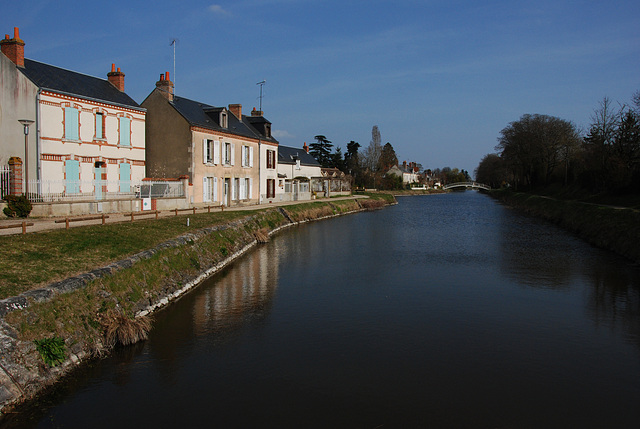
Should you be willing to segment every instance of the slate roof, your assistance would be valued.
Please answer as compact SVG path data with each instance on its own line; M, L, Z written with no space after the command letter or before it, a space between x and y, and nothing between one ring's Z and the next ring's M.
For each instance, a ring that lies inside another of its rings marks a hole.
M125 93L120 91L107 80L64 69L28 59L24 59L24 68L18 68L27 78L40 88L70 95L75 95L80 97L138 109L141 109L138 103L137 103Z
M279 145L278 150L278 163L289 164L295 164L299 157L301 165L314 166L320 167L320 163L311 155L301 148L296 148Z
M267 138L252 126L246 115L242 115L242 120L240 120L233 114L223 107L217 107L178 96L174 96L174 100L170 104L193 126L198 126L215 131L226 132L246 137L277 143L279 142L272 137ZM222 110L227 110L227 128L221 127L219 123L219 115Z

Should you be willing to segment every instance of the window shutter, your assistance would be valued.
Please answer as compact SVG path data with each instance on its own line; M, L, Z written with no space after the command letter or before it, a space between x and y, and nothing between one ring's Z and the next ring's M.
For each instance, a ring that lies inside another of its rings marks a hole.
M207 163L208 159L208 143L206 138L204 139L203 140L203 163Z
M252 197L252 190L253 186L252 182L252 178L249 178L248 181L248 194L247 199L251 199Z
M231 179L230 182L230 188L231 196L231 200L235 200L235 180Z
M232 166L235 165L235 143L231 143L231 164Z
M244 181L244 179L241 179L239 182L240 191L239 194L239 199L246 199L246 189Z
M217 191L218 189L217 181L217 177L214 177L213 180L213 196L212 200L215 202L216 201L218 201Z
M66 107L65 110L65 139L74 140L78 140L79 138L78 114L78 110L72 107Z
M220 164L220 142L216 140L215 139L213 148L214 156L213 163L216 164Z
M208 185L207 187L208 183L207 177L203 177L203 192L202 197L203 201L207 202L207 197L208 193L207 191Z
M253 167L254 161L254 149L253 147L249 147L249 167Z
M126 193L131 192L131 164L127 163L120 163L119 166L120 192L124 192Z
M120 140L119 144L122 146L130 146L130 119L125 117L120 117L119 121L120 125Z
M79 161L75 160L65 160L65 178L66 192L71 193L77 193L80 191L79 182L80 178Z
M247 167L246 162L247 151L248 147L243 145L242 144L241 157L242 157L241 164L242 167Z

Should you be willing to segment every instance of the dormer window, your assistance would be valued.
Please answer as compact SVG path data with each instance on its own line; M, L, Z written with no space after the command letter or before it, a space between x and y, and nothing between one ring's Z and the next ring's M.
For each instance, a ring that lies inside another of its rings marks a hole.
M228 128L228 120L227 113L223 111L223 112L220 113L220 126L223 128Z
M271 136L271 125L267 123L266 125L265 123L265 136L268 138L272 137Z

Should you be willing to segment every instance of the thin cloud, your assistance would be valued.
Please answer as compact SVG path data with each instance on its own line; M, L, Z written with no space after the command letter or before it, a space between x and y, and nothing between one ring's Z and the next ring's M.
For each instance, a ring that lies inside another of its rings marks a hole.
M274 130L276 129L272 130L272 135L276 138L280 139L281 138L295 138L295 135L292 134L285 130Z
M212 13L225 15L229 13L224 9L223 9L221 5L215 4L208 6L208 11L212 12Z

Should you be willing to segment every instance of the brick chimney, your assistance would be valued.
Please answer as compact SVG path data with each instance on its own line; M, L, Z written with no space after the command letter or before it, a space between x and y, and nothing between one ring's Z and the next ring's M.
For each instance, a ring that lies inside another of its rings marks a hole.
M241 118L242 112L242 105L240 104L229 104L228 109L229 107L229 111L235 115L239 120L242 120L242 116Z
M108 80L112 85L116 87L119 91L124 92L124 80L125 74L121 72L119 67L116 72L115 64L112 64L111 72L107 73Z
M170 76L168 71L163 75L161 73L160 78L156 83L156 87L165 98L169 101L174 101L174 83L170 81Z
M307 142L304 142L303 148L308 154L309 152L309 146L305 143Z
M263 116L263 111L259 111L254 107L251 113L251 116Z
M15 64L19 67L24 68L24 48L25 42L19 38L19 28L14 26L14 38L10 39L8 34L6 34L4 39L0 41L1 52L11 60Z

